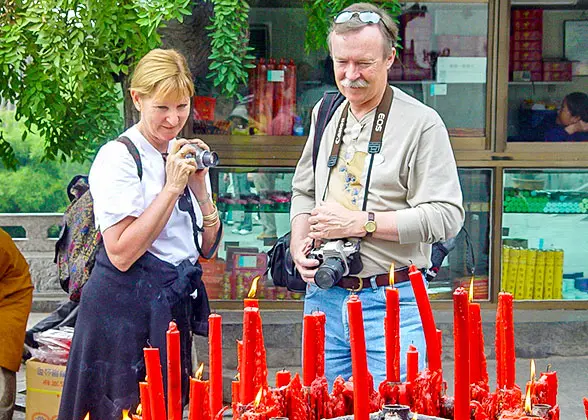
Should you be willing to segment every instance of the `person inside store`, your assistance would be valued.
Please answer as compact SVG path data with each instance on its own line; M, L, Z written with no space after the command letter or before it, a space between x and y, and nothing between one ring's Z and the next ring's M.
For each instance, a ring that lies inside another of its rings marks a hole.
M291 253L299 274L307 283L304 313L320 310L326 314L325 372L330 387L338 374L347 380L352 374L346 303L352 294L358 295L363 307L368 366L377 387L385 376L385 348L383 323L385 312L385 287L389 285L388 273L392 262L396 267L395 286L400 292L401 354L405 354L409 344L414 344L422 355L426 353L423 329L408 275L408 265L412 263L424 272L430 266L431 244L456 236L464 222L464 209L456 164L445 125L436 112L388 83L387 74L395 59L398 28L391 18L381 7L357 2L336 15L330 29L328 41L337 86L346 99L335 111L322 136L315 171L312 162L313 135L319 104L314 107L309 138L295 170L291 211ZM344 246L344 252L335 251L335 259L319 261L315 252L331 244L332 248ZM403 356L401 369L403 381L407 372ZM351 268L345 268L349 256L353 257ZM352 246L338 240L347 238ZM363 266L356 265L358 255ZM421 356L421 369L425 362Z
M91 275L82 292L73 340L67 366L59 414L61 420L81 420L88 414L91 419L120 419L122 410L136 407L139 402L139 381L145 381L144 347L159 347L162 366L166 366L166 334L170 321L174 320L180 333L183 396L186 403L191 363L191 333L207 335L208 302L201 278L202 270L197 260L200 254L213 251L222 231L217 209L211 200L208 168L199 169L193 156L201 149L210 149L202 140L176 139L190 115L190 98L195 94L192 77L184 57L175 50L153 49L141 59L134 70L130 86L130 93L134 105L140 114L140 121L123 133L138 150L143 173L139 176L137 163L126 146L119 141L110 141L99 150L90 170L89 183L94 202L95 221L103 237ZM163 369L165 385L167 369Z
M545 141L550 142L575 142L588 141L588 94L581 92L574 92L565 96L558 111L556 122L557 126L549 130L545 134Z
M22 351L24 344L26 327L30 311L32 306L33 288L28 264L9 234L0 227L0 318L3 322L0 322L0 420L9 420L13 418L17 389L17 383L16 374L20 368Z

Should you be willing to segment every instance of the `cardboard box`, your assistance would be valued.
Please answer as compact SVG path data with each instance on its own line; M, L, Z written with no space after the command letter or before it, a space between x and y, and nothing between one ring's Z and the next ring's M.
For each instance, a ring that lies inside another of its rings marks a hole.
M515 31L513 34L512 38L516 41L542 41L543 34L542 31L536 30L532 31Z
M530 19L542 19L543 15L543 10L541 9L519 9L517 10L513 10L511 16L513 20Z
M542 50L542 41L513 41L512 44L512 50L517 51L537 51L541 52Z
M538 19L528 19L512 20L512 27L514 31L542 31L542 19L540 18Z
M66 366L62 365L54 365L31 359L26 362L26 420L57 420L58 413L61 396L65 375Z

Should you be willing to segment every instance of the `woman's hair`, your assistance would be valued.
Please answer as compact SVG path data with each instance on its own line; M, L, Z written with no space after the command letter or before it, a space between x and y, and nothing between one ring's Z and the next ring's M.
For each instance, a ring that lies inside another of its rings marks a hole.
M588 122L588 95L582 92L574 92L569 94L564 98L564 102L566 103L567 107L570 112L572 116L580 117L581 121Z
M136 91L143 96L156 96L166 97L171 95L177 98L190 97L194 95L194 86L191 73L188 67L185 57L175 50L154 49L145 55L138 63L133 73L130 88Z
M368 11L377 13L381 19L377 25L384 39L384 49L385 57L389 56L396 45L398 37L398 26L385 10L369 3L356 3L342 10L355 12ZM368 25L360 20L357 16L353 16L349 21L342 23L332 23L328 35L328 40L329 50L331 47L331 38L333 33L341 34L356 31Z

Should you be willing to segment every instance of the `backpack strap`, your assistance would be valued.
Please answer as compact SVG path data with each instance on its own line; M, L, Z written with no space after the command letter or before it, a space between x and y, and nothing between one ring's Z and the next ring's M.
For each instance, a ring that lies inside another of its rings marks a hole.
M338 91L327 91L323 94L323 98L319 108L316 122L313 143L313 153L312 157L313 161L313 172L316 168L316 167L320 145L324 131L330 120L338 107L346 98Z
M133 158L136 164L137 168L137 173L140 180L142 180L143 169L142 168L142 164L139 152L137 148L134 144L127 136L121 136L116 140L124 144Z

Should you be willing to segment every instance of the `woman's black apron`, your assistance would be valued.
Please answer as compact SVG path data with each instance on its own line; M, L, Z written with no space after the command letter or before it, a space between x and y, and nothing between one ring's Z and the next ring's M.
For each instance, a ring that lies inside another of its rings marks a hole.
M134 409L139 401L139 382L145 380L145 366L142 348L150 346L159 348L165 388L167 388L166 349L166 333L170 321L175 320L180 331L182 372L182 388L185 402L187 402L189 376L192 372L191 359L191 331L200 335L207 335L209 307L205 289L201 279L202 271L199 264L193 265L187 260L176 267L147 252L135 262L127 272L121 272L110 263L103 246L99 250L90 279L84 287L67 367L59 414L59 420L83 420L88 412L92 420L120 420L123 409Z

